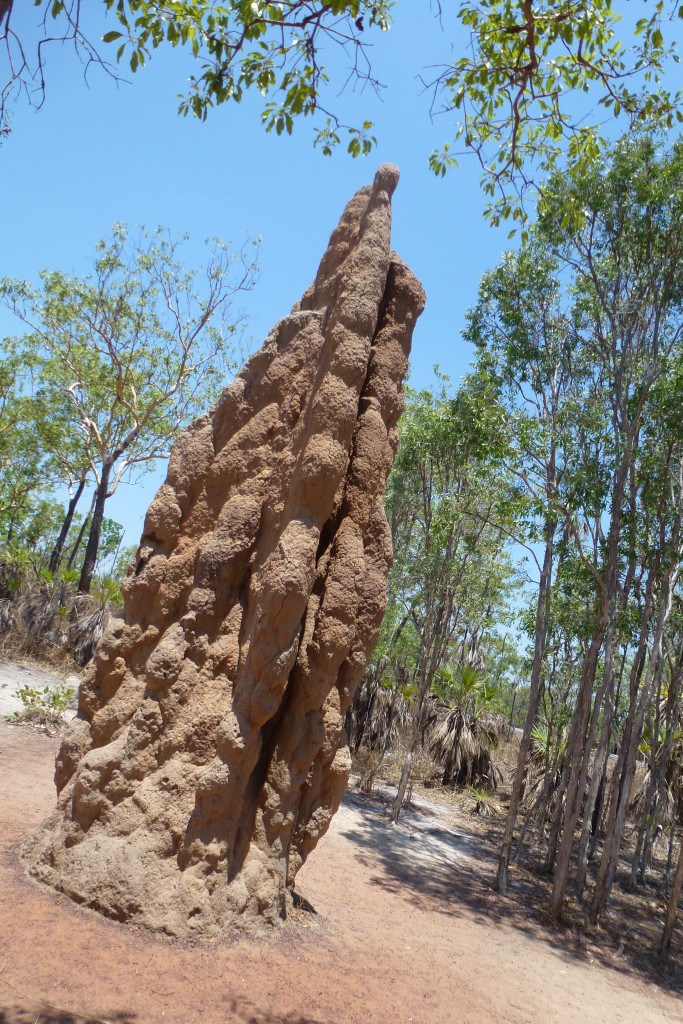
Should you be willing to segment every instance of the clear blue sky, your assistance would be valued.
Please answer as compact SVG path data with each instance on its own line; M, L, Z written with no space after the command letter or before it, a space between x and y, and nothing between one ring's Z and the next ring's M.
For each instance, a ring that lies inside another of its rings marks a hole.
M353 160L342 151L327 159L312 147L311 126L300 121L291 138L266 135L260 124L260 96L248 97L241 106L226 105L211 112L206 123L177 116L177 98L191 67L187 57L176 51L159 50L144 70L118 86L95 67L83 82L83 70L70 49L54 47L47 55L47 99L38 113L21 102L15 106L12 134L0 150L3 201L0 205L0 274L36 281L41 268L56 268L75 274L86 272L97 240L117 221L190 232L194 245L187 254L195 266L203 259L203 240L215 234L238 245L249 233L263 236L260 281L241 304L251 318L249 332L256 345L310 283L331 231L351 193L371 179L379 162L397 162L402 178L394 199L394 246L421 279L427 293L427 306L414 337L411 384L429 386L435 362L457 383L472 357L459 335L466 309L475 299L479 278L508 244L506 229L495 232L483 221L484 198L479 189L479 166L469 157L444 179L436 179L428 168L428 154L453 136L453 119L448 114L429 121L430 98L416 77L421 68L448 61L455 28L442 32L426 0L401 5L400 18L388 36L375 32L374 71L388 86L380 103L370 94L347 94L338 102L357 124L365 115L373 120L380 147L370 157ZM122 485L106 513L126 526L126 543L137 542L145 509L164 474L162 469L133 487ZM4 336L21 332L8 313L1 312L0 330ZM30 24L38 14L26 3L21 16ZM93 23L93 38L112 26ZM91 4L89 14L98 14L102 4Z

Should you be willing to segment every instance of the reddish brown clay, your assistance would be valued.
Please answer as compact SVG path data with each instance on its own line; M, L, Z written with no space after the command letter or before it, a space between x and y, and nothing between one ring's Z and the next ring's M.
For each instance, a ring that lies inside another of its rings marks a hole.
M105 634L80 689L78 717L69 728L56 759L57 806L23 853L34 875L103 913L177 935L216 934L244 915L274 921L287 915L296 872L327 829L345 788L350 764L342 722L377 637L385 605L386 577L393 553L381 496L395 453L404 378L414 325L424 305L423 288L390 248L391 198L399 177L396 167L383 164L373 182L353 196L333 234L313 285L280 323L207 415L194 422L175 443L166 480L148 510L136 564L125 584L125 614Z

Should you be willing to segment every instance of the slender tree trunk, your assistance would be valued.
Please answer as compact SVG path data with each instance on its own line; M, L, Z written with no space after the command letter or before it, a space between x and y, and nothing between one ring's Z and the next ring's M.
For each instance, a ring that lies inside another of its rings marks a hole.
M112 462L107 462L102 466L101 478L95 494L95 501L82 570L78 587L79 593L89 593L92 579L96 564L104 512L112 466Z
M671 873L673 861L673 850L674 844L676 823L678 819L679 798L680 790L680 778L678 772L675 777L674 800L674 805L671 819L670 834L668 846L667 861L665 871L665 890L667 897L670 895Z
M636 756L642 733L646 707L650 698L656 671L662 654L662 644L664 629L670 613L672 594L678 572L677 568L669 578L663 581L656 627L652 644L652 651L646 672L630 737L613 825L606 838L590 911L591 922L595 923L603 913L610 894L616 872L631 788L635 772Z
M513 722L515 705L517 696L517 687L515 687L512 698L510 714L509 719L509 728L511 732L513 728Z
M410 747L404 762L397 792L391 814L391 823L397 823L410 778L414 756L420 737L424 702L431 689L436 670L441 662L454 626L452 621L453 603L453 596L451 592L444 602L439 602L436 610L432 607L425 616L425 623L420 640L421 651L418 688Z
M96 494L94 494L91 503L90 509L83 521L80 528L75 542L70 553L67 563L67 569L72 568L86 532L89 528L96 498Z
M405 758L395 800L393 805L390 819L393 824L397 823L402 809L406 791L410 778L415 749L417 745L419 732L418 719L416 719L410 748Z
M616 625L617 594L615 588L608 593L608 623L605 646L605 660L602 682L594 701L593 710L587 737L585 733L590 702L580 723L577 738L577 753L579 753L579 743L584 749L577 778L578 758L569 779L567 791L564 826L555 870L550 912L551 917L559 919L567 884L569 867L576 829L585 792L593 744L602 705L606 700L606 712L604 717L608 718L607 709L614 673L614 644ZM586 668L587 672L595 677L600 648L594 638ZM584 808L584 820L590 821L592 808ZM593 776L597 774L594 762Z
M643 885L646 867L652 863L654 843L657 828L660 823L660 812L663 807L665 811L668 805L668 793L667 776L670 772L674 727L679 718L679 709L677 701L675 718L670 721L664 749L661 756L657 761L655 798L653 812L648 824L644 844L643 858L640 870L639 880ZM662 829L665 816L665 812L661 817ZM674 811L673 820L675 825L676 810Z
M619 587L619 547L622 519L622 503L629 467L629 459L624 456L614 476L611 497L611 516L599 620L584 659L580 687L570 729L562 788L566 794L563 826L556 862L555 855L557 848L555 837L561 834L558 826L555 831L554 846L549 852L553 859L554 881L550 907L550 916L555 919L559 918L565 893L576 828L585 791L590 756L601 704L610 681L613 667L617 603ZM605 642L605 665L602 684L596 696L591 719L592 698L600 653ZM559 815L555 824L560 825Z
M559 846L559 850L554 868L554 880L550 908L550 918L558 919L560 915L568 878L568 873L575 832L585 789L590 752L606 683L606 679L596 696L591 723L591 698L604 632L604 626L594 636L585 659L581 687L573 721L567 748L564 825Z
M50 557L49 568L52 573L56 572L60 564L63 550L72 522L75 510L84 490L86 479L85 474L79 482L78 486L68 505L66 514L59 534Z
M635 890L637 883L643 884L645 879L647 852L653 824L652 819L656 816L659 785L659 773L665 752L657 750L657 740L659 733L661 684L664 666L664 658L660 658L656 674L657 684L655 702L656 712L654 724L650 713L651 736L649 766L650 775L647 787L643 794L643 805L639 825L635 851L632 861L630 887Z
M416 702L409 750L404 760L396 797L391 812L391 822L396 823L399 818L410 777L415 750L417 749L419 739L424 702L431 686L432 675L423 664Z
M636 715L629 745L627 751L617 792L614 797L614 806L610 810L610 819L608 826L590 911L590 918L593 923L597 923L605 908L615 877L632 784L635 771L636 755L642 727L640 716Z
M375 778L384 761L389 746L391 734L391 724L395 709L395 704L398 693L397 687L393 695L387 718L387 727L381 743L379 759L368 770L362 773L359 782L359 789L365 793L371 793ZM356 746L356 750L360 747L360 741Z
M574 772L579 770L582 760L587 725L591 707L592 683L589 679L594 680L606 622L604 611L600 630L595 633L583 658L582 676L576 705L569 731L562 774L556 795L556 804L552 819L546 857L543 870L549 874L554 872L557 854L565 812L567 790Z
M518 753L517 764L497 871L497 889L503 895L507 893L508 873L514 831L522 790L532 731L538 707L541 685L541 675L550 611L550 593L554 537L557 524L555 520L549 519L546 525L546 542L544 562L540 580L537 606L534 657L530 682L529 702Z
M586 877L589 841L597 826L595 813L601 793L604 793L605 774L613 714L613 695L610 691L614 683L613 677L608 691L602 726L593 764L593 770L590 786L583 813L582 828L577 861L577 870L575 886L576 895L580 898L583 893Z
M677 867L672 887L667 906L666 918L660 945L660 954L663 958L667 956L670 948L673 931L675 926L680 895L683 884L683 839L680 845Z
M631 737L636 698L647 654L647 645L646 641L650 612L646 610L641 629L641 639L630 670L629 679L630 707L623 729L615 767L611 778L603 815L604 825L603 830L606 836L612 831L623 787L625 765ZM596 829L591 842L590 859L594 856L599 833ZM618 703L620 688L619 683L615 700L615 707ZM646 606L649 606L649 595L646 599Z
M548 759L546 757L546 767L543 785L539 794L534 803L525 816L515 848L510 857L510 864L514 863L522 847L526 832L533 815L538 808L546 804L552 779L557 771L560 754L560 750L558 745L552 764L548 763ZM540 834L542 837L544 822L543 817L540 823Z
M602 772L595 806L593 811L591 823L591 834L587 859L590 863L593 860L597 844L599 840L605 808L605 796L607 792L607 774L610 755L608 746L602 768Z
M607 776L610 742L615 709L618 704L621 682L628 648L628 644L624 644L619 673L615 673L613 661L610 681L607 690L602 728L595 756L590 786L583 813L582 830L577 859L577 871L575 885L575 891L578 898L582 897L585 886L588 861L592 860L599 837L601 820L605 804L604 799L607 788Z

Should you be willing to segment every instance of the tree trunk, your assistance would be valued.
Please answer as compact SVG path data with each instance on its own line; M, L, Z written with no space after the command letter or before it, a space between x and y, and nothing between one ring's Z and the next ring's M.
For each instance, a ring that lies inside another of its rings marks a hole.
M546 768L544 782L540 792L534 803L526 815L519 834L516 846L510 858L510 864L514 863L521 849L528 826L535 811L547 802L551 781L557 770L560 754L560 750L558 745L554 759L551 764L546 760ZM539 837L543 835L543 830L545 817L542 817L539 829Z
M530 682L529 703L525 719L518 755L517 764L503 840L502 841L497 874L497 889L504 896L507 891L508 871L515 825L521 796L526 764L530 747L531 735L537 711L540 694L541 674L550 610L550 590L554 536L557 523L551 519L546 523L546 544L543 568L540 579L537 606L534 657Z
M383 763L389 747L391 732L391 724L395 709L395 704L398 694L398 689L395 689L387 718L387 727L381 743L379 759L374 764L361 774L359 781L359 791L369 794L371 793L375 778ZM360 741L356 746L356 750L360 747Z
M676 824L678 817L680 786L680 773L677 771L674 781L674 793L675 793L673 810L671 818L670 833L668 846L667 859L665 870L665 892L668 898L670 894L671 876L673 861L673 852Z
M550 916L555 919L559 918L565 894L576 826L578 821L586 785L591 752L601 707L612 678L616 604L616 593L612 592L609 599L609 615L603 680L595 699L587 738L586 730L590 713L590 698L595 678L602 639L599 629L587 653L582 690L587 703L581 713L576 737L575 758L570 767L566 799L564 827L556 864L550 910ZM577 711L581 708L579 699Z
M666 919L660 945L660 956L666 957L669 951L674 927L676 922L678 904L683 883L683 839L680 845L677 867L671 892L668 901Z
M391 822L396 823L399 818L410 777L414 755L420 735L420 729L424 702L431 685L433 673L427 671L423 667L422 676L417 695L410 746L405 758L398 787L391 814Z
M607 774L610 754L609 751L609 737L608 740L608 747L603 761L602 770L597 797L593 811L590 826L591 835L588 853L588 861L592 861L600 834L605 806L605 797L607 790Z
M604 630L605 620L603 616L602 635L594 634L590 646L583 659L582 679L567 741L565 757L562 773L556 796L556 805L551 824L548 848L543 870L549 874L554 872L558 846L562 832L563 821L565 814L567 790L574 772L579 770L582 760L588 717L591 705L592 683L587 683L590 677L594 681Z
M80 549L86 531L89 530L91 518L93 513L96 494L94 494L92 499L90 508L80 527L76 540L69 555L66 568L71 569L75 562L77 554Z
M411 746L405 758L395 800L393 805L390 819L393 824L397 823L402 809L406 791L409 782L416 745L419 732L418 719L416 719Z
M667 806L668 788L667 779L671 771L675 729L680 719L680 705L683 653L681 651L674 667L670 662L669 694L668 692L665 715L666 727L665 742L655 763L656 782L654 814L648 823L644 846L643 860L640 877L641 885L644 881L645 868L652 860L653 845L659 809ZM675 811L671 821L675 824L676 816ZM668 876L666 887L668 893Z
M56 572L60 564L63 550L72 522L75 510L84 490L86 479L85 474L79 482L78 486L68 505L67 511L58 537L50 557L49 568L52 573Z
M567 745L567 754L561 788L566 794L564 820L557 862L552 864L554 868L554 882L549 915L555 919L559 918L564 897L575 833L585 789L591 748L596 729L601 704L610 680L613 666L617 603L619 584L619 544L622 520L622 503L629 465L629 456L624 455L614 475L611 496L611 515L599 619L584 659L580 687ZM595 699L593 714L591 719L592 697L600 654L604 641L606 646L603 682ZM562 818L558 812L547 866L554 862Z
M509 719L509 729L512 730L513 728L513 724L514 712L517 695L517 687L514 688L511 704L511 707Z
M583 813L582 830L579 846L575 887L576 895L581 898L585 885L590 836L595 833L599 819L605 783L605 779L614 704L612 692L608 692L608 697L603 718L603 722L594 760L592 778Z
M647 787L643 794L643 805L639 825L635 851L632 862L630 886L633 891L638 883L644 884L648 850L652 833L653 821L657 813L660 770L665 751L660 751L658 757L657 744L661 715L660 703L664 658L661 657L656 673L657 685L655 703L656 713L654 723L650 712L651 738L649 764L650 776Z
M391 823L397 823L409 781L415 752L420 737L424 702L431 689L437 667L441 664L447 644L452 632L452 593L445 600L439 601L436 610L432 607L425 616L425 625L421 638L421 652L418 689L410 748L405 758L396 797L391 812Z
M657 623L652 642L652 649L628 743L628 748L615 812L612 818L612 824L605 841L590 913L591 922L596 923L604 911L615 877L632 783L634 778L637 749L641 739L646 707L650 697L659 660L662 655L662 644L664 629L669 616L673 588L677 574L676 570L668 580L663 581Z
M82 570L78 587L78 593L89 593L92 579L96 564L104 512L112 466L112 462L107 462L102 466L101 478L95 494L95 501Z

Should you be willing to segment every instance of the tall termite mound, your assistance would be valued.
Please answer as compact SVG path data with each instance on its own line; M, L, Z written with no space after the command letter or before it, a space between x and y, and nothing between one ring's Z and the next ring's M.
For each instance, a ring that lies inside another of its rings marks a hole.
M80 689L78 715L66 733L56 760L57 807L24 849L31 873L77 900L112 916L178 935L216 934L240 916L286 917L297 872L327 828L345 790L350 762L342 723L378 634L386 600L386 579L393 552L381 496L395 453L404 378L414 325L424 306L423 288L390 247L391 197L398 180L397 168L383 164L373 182L353 196L332 235L315 280L290 315L281 320L210 412L197 420L175 442L166 479L148 510L136 564L124 584L125 614L104 635Z

